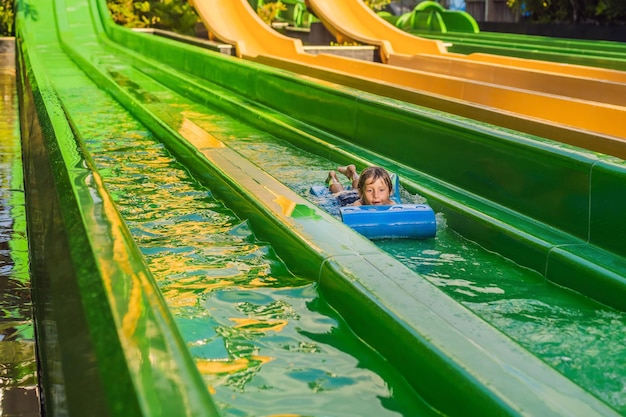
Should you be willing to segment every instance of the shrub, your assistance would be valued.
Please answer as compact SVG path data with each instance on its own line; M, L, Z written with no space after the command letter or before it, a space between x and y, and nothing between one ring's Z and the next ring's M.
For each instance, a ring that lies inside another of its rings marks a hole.
M13 0L0 0L0 36L14 36L14 17Z
M287 11L287 7L279 0L275 2L268 2L263 4L257 8L257 13L259 16L266 24L271 25L281 11Z
M107 0L107 5L114 21L122 26L133 28L156 28L173 31L179 33L189 35L193 35L195 31L195 25L199 20L198 16L193 7L185 0Z
M364 1L368 7L375 11L381 11L392 1L390 0L364 0Z
M551 22L598 23L624 23L626 20L626 3L622 0L507 0L507 5L511 8L518 11L525 18L534 22L547 23Z

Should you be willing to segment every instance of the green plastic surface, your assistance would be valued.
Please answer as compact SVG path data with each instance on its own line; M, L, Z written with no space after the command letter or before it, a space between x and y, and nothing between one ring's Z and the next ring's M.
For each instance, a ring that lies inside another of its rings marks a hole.
M618 210L602 212L599 224L593 204L621 192L622 161L479 124L336 85L321 84L306 78L113 26L104 1L56 0L51 8L47 0L33 2L42 17L36 23L21 15L18 26L24 115L30 224L35 245L34 267L41 321L58 327L54 333L41 328L41 350L48 399L56 396L51 384L63 384L68 408L79 414L88 414L87 406L97 404L103 415L215 415L216 411L143 260L66 115L45 72L42 52L66 53L101 88L112 95L159 138L184 165L269 241L292 269L318 277L323 294L359 336L397 367L425 400L448 415L612 415L612 409L532 355L405 266L335 220L227 145L180 132L180 120L135 81L150 75L179 94L201 103L211 103L308 151L336 155L338 159L380 163L397 171L408 190L419 191L446 216L448 226L473 240L543 274L548 278L624 310L624 285L616 272L624 270L617 236L610 234L605 221L623 224ZM88 402L82 399L86 369L90 380ZM143 76L133 75L128 63L141 67ZM293 202L294 211L286 211L280 201ZM63 381L54 380L56 367L61 367ZM47 402L51 415L64 412ZM137 359L158 353L158 361ZM84 358L78 367L66 358ZM158 329L148 336L146 328ZM41 209L49 200L51 209Z
M447 51L461 54L484 53L578 65L582 65L624 71L626 67L626 45L621 42L581 40L501 33L480 32L476 33L463 33L450 31L445 33L438 33L422 29L408 30L418 36L433 39L438 39L448 43Z
M31 255L31 268L38 352L42 376L45 415L97 415L126 416L217 415L212 401L185 347L144 262L87 155L83 153L45 71L46 62L56 45L54 13L48 1L33 6L39 13L36 21L30 16L18 15L20 104L24 159L26 199Z

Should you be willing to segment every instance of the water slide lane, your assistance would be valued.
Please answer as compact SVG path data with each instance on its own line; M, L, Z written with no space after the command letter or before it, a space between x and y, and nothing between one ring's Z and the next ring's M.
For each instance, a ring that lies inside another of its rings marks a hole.
M186 139L175 132L179 131L178 126L171 126L167 129L166 120L155 120L149 124L156 127L163 126L159 129L163 136L168 136L172 137L174 141L179 141L191 140L191 144L196 146L185 145L182 148L197 149L191 153L200 154L213 161L209 164L213 169L224 170L223 178L230 178L241 182L241 191L248 199L253 196L261 200L254 204L267 207L267 211L271 213L270 218L271 221L277 217L281 219L281 222L293 222L297 220L286 216L281 207L272 206L268 201L273 201L271 197L275 193L284 191L284 195L293 201L299 202L298 196L288 194L289 190L280 189L280 185L260 171L227 149L217 149L212 145L207 146L195 141L191 137ZM525 384L521 381L511 380L511 374L507 377L503 375L504 379L501 381L493 381L494 374L492 374L486 379L492 381L490 385L499 390L504 390L515 397L521 395L520 401L524 402L528 405L532 402L531 398L538 396L542 400L530 407L540 407L539 415L547 415L550 411L543 409L543 405L548 404L552 404L557 415L564 411L561 407L567 407L572 406L571 413L575 414L578 410L582 410L583 415L593 415L594 412L588 408L589 404L593 404L593 400L589 398L581 403L575 402L570 402L575 398L585 398L584 392L578 392L574 387L574 392L564 397L555 393L553 389L557 386L566 391L573 389L566 382L559 379L560 378L552 379L554 376L550 370L544 368L537 363L528 367L530 363L523 360L524 366L519 367L516 372L521 372L527 374L531 381L535 378L529 377L527 373L540 371L539 373L551 380L550 386L544 386L537 392L531 390L524 394L525 390L517 384L520 383ZM476 362L478 357L482 357L486 360L494 356L494 352L488 352L490 348L486 348L485 353L479 353L480 350L475 351L472 346L484 343L492 347L495 346L488 341L493 337L497 338L493 342L504 350L511 349L507 355L513 355L507 357L505 362L510 366L518 360L525 358L526 354L517 350L511 345L507 348L505 348L508 344L505 339L500 340L489 328L484 326L480 321L475 322L470 319L471 315L465 319L471 321L471 329L467 329L469 322L462 320L463 324L459 323L458 331L466 334L460 338L454 337L455 341L451 340L447 340L445 346L453 346L459 342L462 348L457 354L461 357L467 356L471 358L471 362ZM136 101L131 100L127 95L125 99L119 92L114 91L120 89L105 76L101 76L107 72L102 72L98 75L99 70L94 65L105 57L96 55L90 58L93 46L89 41L83 38L85 33L83 31L79 34L80 38L72 38L64 29L68 29L61 24L61 31L64 35L66 43L63 45L69 53L89 72L104 83L110 91L123 101L126 100L130 107L134 106L140 113L143 112L142 118L150 122L150 114L141 109L141 103ZM436 334L440 334L442 329L447 327L447 323L451 323L459 320L459 314L464 315L463 309L459 309L452 304L448 305L447 303L439 304L443 300L439 299L436 304L432 304L435 299L434 294L430 285L424 285L422 289L424 293L422 302L431 307L425 307L423 312L423 317L428 317L427 322L434 320L433 325L433 330L437 328ZM374 288L378 290L381 297L386 293L395 300L396 306L399 302L394 297L399 295L386 283L385 277L378 272L367 279L367 287ZM274 191L269 195L255 184L251 183L249 179L251 175L257 178L262 178L265 188ZM337 283L331 276L337 273L334 269L339 267L339 265L333 265L334 261L326 264L327 271L330 275L322 274L329 277L330 282ZM303 227L307 230L317 230L318 223L306 225L307 221L305 218L299 226L291 226L298 228ZM467 330L471 333L477 332L472 338L472 343L468 345L463 342L463 338L467 336ZM353 260L354 264L353 268L362 268L363 261L362 257ZM387 259L383 260L376 258L380 255L375 255L372 259L372 264L389 263ZM58 3L64 5L56 10L62 22L64 15L60 12L67 8L67 3ZM415 305L415 300L407 299L405 307L418 308L420 304ZM71 9L75 11L84 6L84 3L79 2ZM404 272L396 271L392 269L389 274L403 276ZM438 322L437 315L440 314L447 317L445 321ZM497 373L505 370L497 366L490 371ZM540 393L544 391L550 393L549 397L545 397ZM304 246L311 250L311 242L307 242ZM438 313L434 315L430 312L430 308L434 308ZM600 406L602 413L606 412L610 414L609 410L603 410ZM534 384L542 385L539 381L535 380ZM415 286L418 282L412 281L411 285ZM550 398L558 400L554 403ZM426 325L426 322L419 325L422 326ZM76 25L77 30L81 25ZM80 46L83 41L85 46ZM165 72L161 76L166 77ZM452 333L447 336L445 337L451 337ZM195 148L200 145L202 148ZM72 22L74 26L77 22ZM570 399L569 395L574 395ZM338 237L334 234L333 238ZM352 236L350 240L355 239ZM539 380L543 380L542 376Z
M275 47L270 37L260 50L252 51L248 45L245 50L258 61L305 73L315 72L315 76L336 80L345 76L358 78L350 85L357 88L361 79L363 89L372 81L406 90L395 95L409 100L412 93L448 97L451 101L448 110L458 109L457 104L498 109L502 116L495 115L506 126L527 131L533 123L544 121L550 124L549 130L556 126L587 132L594 138L598 135L621 139L626 138L626 126L606 121L622 119L626 109L620 106L542 93L480 81L373 63L324 54L314 55L297 53L295 46L285 49ZM238 39L240 43L246 45L251 33L258 31L270 36L267 25L263 24L245 0L224 1L218 0L197 0L194 4L207 28L223 39ZM211 12L217 8L237 9L227 14L233 18L226 26ZM519 116L522 120L514 126L508 123L506 114ZM368 91L376 88L376 93L384 94L385 88L370 87ZM568 136L561 134L550 138L557 140ZM277 39L283 40L284 36L275 33ZM523 118L529 119L530 123L525 126ZM439 110L447 111L444 104ZM593 85L595 81L585 80ZM419 102L414 96L412 102ZM465 108L468 114L473 111ZM617 95L617 101L622 97ZM593 94L593 87L589 94Z
M56 15L51 1L33 2L18 12L16 30L20 46L18 54L21 99L20 104L24 158L34 312L36 316L37 350L41 372L42 398L49 415L90 415L96 410L103 415L200 416L213 417L217 414L184 344L146 265L91 161L79 144L55 91L54 82L73 82L72 78L51 80L46 69L58 64L58 57L63 55L58 44Z

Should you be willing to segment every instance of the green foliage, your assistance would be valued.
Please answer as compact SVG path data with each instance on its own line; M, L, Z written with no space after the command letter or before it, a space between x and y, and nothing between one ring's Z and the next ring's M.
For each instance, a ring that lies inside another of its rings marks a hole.
M13 7L13 0L0 0L0 36L14 36L14 21L15 15Z
M275 2L268 2L263 4L257 8L257 13L264 22L269 25L277 18L278 14L282 11L287 11L287 7L279 0Z
M383 10L385 6L389 4L392 0L364 0L364 1L368 7L375 11L379 11Z
M531 21L540 23L559 22L572 22L576 23L580 22L591 23L624 23L626 20L626 3L622 0L507 0L507 5L518 12L525 18Z
M107 5L114 21L118 24L131 28L136 28L149 27L152 22L140 12L140 7L136 8L134 0L108 0Z
M200 20L194 8L185 0L163 0L152 3L152 7L154 14L159 20L157 27L164 29L168 29L183 34L193 35L195 31L195 24Z
M195 30L195 25L199 19L193 7L185 0L107 0L107 5L112 16L115 22L126 27L135 28L155 28L173 31L179 33L189 35L193 35Z
M622 0L600 0L597 5L595 9L595 13L601 20L626 22L626 3Z

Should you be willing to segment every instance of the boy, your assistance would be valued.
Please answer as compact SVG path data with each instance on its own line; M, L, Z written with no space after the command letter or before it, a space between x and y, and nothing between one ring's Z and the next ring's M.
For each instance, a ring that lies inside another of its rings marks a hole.
M374 166L366 168L359 175L356 171L355 165L350 165L343 167L338 167L338 171L347 177L352 183L352 190L345 190L343 186L338 179L335 171L330 171L327 181L331 193L336 194L341 206L352 205L352 206L369 205L391 205L395 203L390 199L393 187L390 176L386 170L380 167Z

